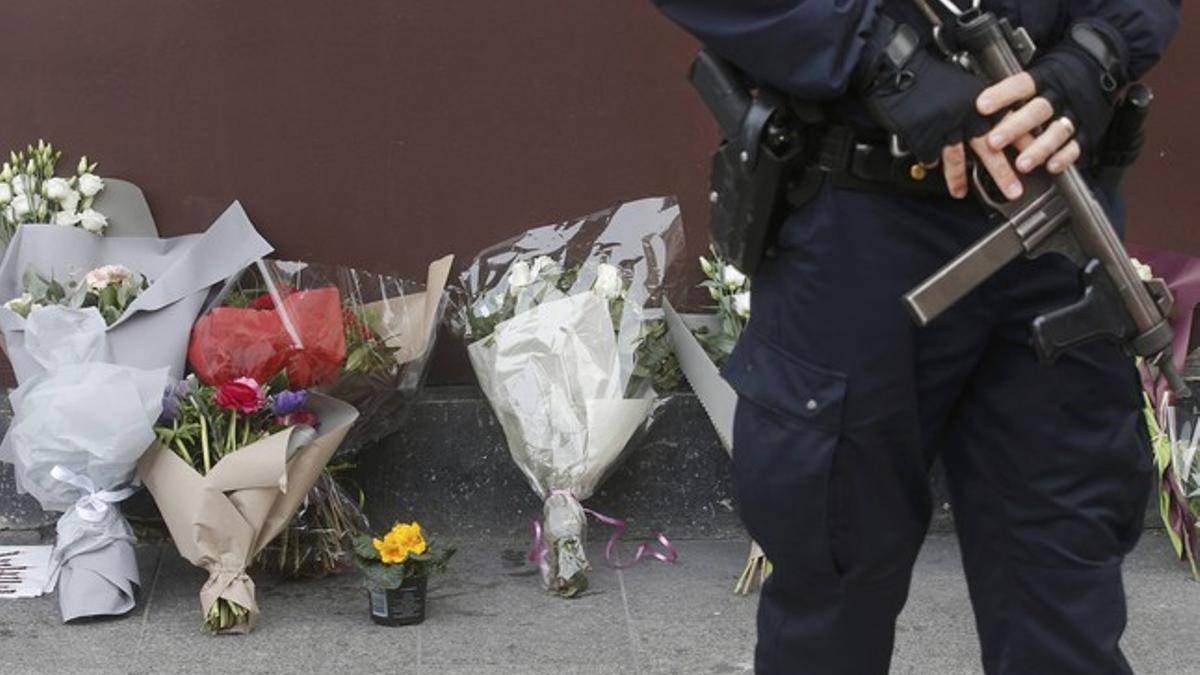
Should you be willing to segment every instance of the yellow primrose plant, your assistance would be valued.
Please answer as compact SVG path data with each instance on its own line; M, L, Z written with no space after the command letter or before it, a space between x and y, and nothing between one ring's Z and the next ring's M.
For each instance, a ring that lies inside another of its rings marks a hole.
M364 533L355 535L353 539L356 564L364 575L364 584L368 590L381 593L397 589L408 579L427 577L445 572L449 560L456 551L452 548L440 547L425 538L424 531L418 522L406 523L397 523L380 539Z

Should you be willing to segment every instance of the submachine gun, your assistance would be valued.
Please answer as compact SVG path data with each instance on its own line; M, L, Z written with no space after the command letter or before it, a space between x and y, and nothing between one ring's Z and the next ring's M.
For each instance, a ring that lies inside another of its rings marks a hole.
M1052 252L1066 256L1083 269L1084 292L1078 301L1035 318L1032 325L1034 347L1042 361L1052 362L1066 350L1098 338L1115 341L1159 370L1178 400L1191 398L1191 393L1172 362L1173 334L1168 322L1174 300L1162 280L1142 281L1109 219L1077 167L1055 176L1042 169L1025 177L1025 196L1012 202L994 196L995 190L977 164L972 173L978 195L1004 217L1004 222L903 297L904 303L916 321L923 327L1009 263L1021 256L1033 257ZM980 10L977 2L972 10L955 9L954 44L962 50L953 60L993 83L1022 72L1035 51L1028 34L992 13ZM1133 85L1126 95L1101 155L1136 155L1141 142L1141 125L1152 96L1142 85ZM1116 179L1101 174L1101 180L1113 183Z

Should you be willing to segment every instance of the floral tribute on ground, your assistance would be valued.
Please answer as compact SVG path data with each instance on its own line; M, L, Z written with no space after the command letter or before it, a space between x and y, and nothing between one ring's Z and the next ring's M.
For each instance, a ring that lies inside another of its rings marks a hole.
M0 323L5 351L13 364L20 387L11 396L15 414L0 449L0 460L13 463L18 489L35 497L45 509L65 512L58 522L49 585L56 583L63 620L125 613L133 608L140 579L133 550L134 534L118 506L135 488L135 467L155 438L153 427L161 412L163 391L172 376L181 375L188 333L211 287L271 250L236 206L201 234L169 239L102 239L81 229L30 223L17 228L0 265Z
M420 524L399 522L380 539L364 533L354 536L355 563L364 576L363 584L369 594L371 618L374 622L386 625L408 625L422 622L425 615L427 582L430 576L444 573L456 549L440 546L427 539Z
M480 253L460 278L461 287L453 318L454 326L469 344L468 353L476 375L503 428L512 457L544 503L544 520L536 524L538 541L532 556L542 569L545 586L564 597L574 597L587 589L589 564L584 551L587 512L581 504L614 469L638 431L647 427L662 401L662 393L674 388L681 379L659 310L672 262L683 246L679 208L673 198L653 198L628 203L586 217L536 228ZM673 561L673 551L655 551L656 558ZM651 550L643 545L634 559ZM608 519L621 530L621 521Z
M1150 436L1157 476L1157 501L1164 528L1176 555L1188 564L1194 578L1200 580L1200 535L1200 411L1194 401L1182 403L1173 400L1170 391L1160 380L1152 364L1141 363L1145 393L1145 420ZM1175 299L1172 327L1175 337L1174 361L1196 397L1200 395L1200 345L1193 330L1200 301L1200 259L1174 253L1137 249L1132 249L1145 263L1136 263L1145 281L1158 276L1166 283Z
M260 260L251 267L262 271L267 283L269 303L256 296L245 302L230 293L239 287L231 280L193 327L187 353L193 374L166 392L162 417L155 430L160 443L143 457L139 474L157 502L178 549L186 559L210 573L201 595L205 629L218 633L248 632L253 629L259 612L253 583L246 571L252 562L287 526L358 416L352 406L312 391L316 385L335 379L346 357L341 302L334 286L285 294L270 276L267 264Z

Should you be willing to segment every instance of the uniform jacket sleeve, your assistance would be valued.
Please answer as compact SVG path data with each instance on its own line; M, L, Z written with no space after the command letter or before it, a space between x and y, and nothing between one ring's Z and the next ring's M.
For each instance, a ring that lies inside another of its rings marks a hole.
M694 35L714 52L736 64L753 77L809 100L827 100L840 97L847 89L857 64L867 46L883 0L654 0L655 4L672 20ZM1131 5L1150 0L1128 0Z
M1129 67L1132 80L1140 78L1160 59L1179 25L1179 12L1180 0L1084 0L1066 2L1071 21L1090 18L1103 20L1117 30L1124 38L1129 49Z

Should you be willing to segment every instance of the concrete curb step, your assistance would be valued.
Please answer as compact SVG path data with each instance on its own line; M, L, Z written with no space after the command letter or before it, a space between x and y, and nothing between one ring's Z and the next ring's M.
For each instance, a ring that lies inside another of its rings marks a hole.
M503 434L488 404L475 387L432 387L416 402L402 431L359 455L353 477L362 490L368 516L375 523L389 523L399 519L419 519L434 531L453 532L458 536L507 536L528 531L532 519L541 516L540 503L509 455ZM670 399L645 437L641 439L587 505L597 511L629 521L631 535L642 536L660 530L675 538L713 538L745 536L736 516L730 462L695 395L681 392ZM15 493L10 466L0 464L0 530L33 530L53 525L56 516L43 513L34 499ZM946 531L952 528L939 470L934 479L936 502L933 530ZM128 501L124 509L133 519L157 520L157 511L144 491ZM11 417L5 396L0 407L0 432ZM608 537L608 527L594 525L592 537ZM1147 525L1160 526L1152 504L1147 516Z

